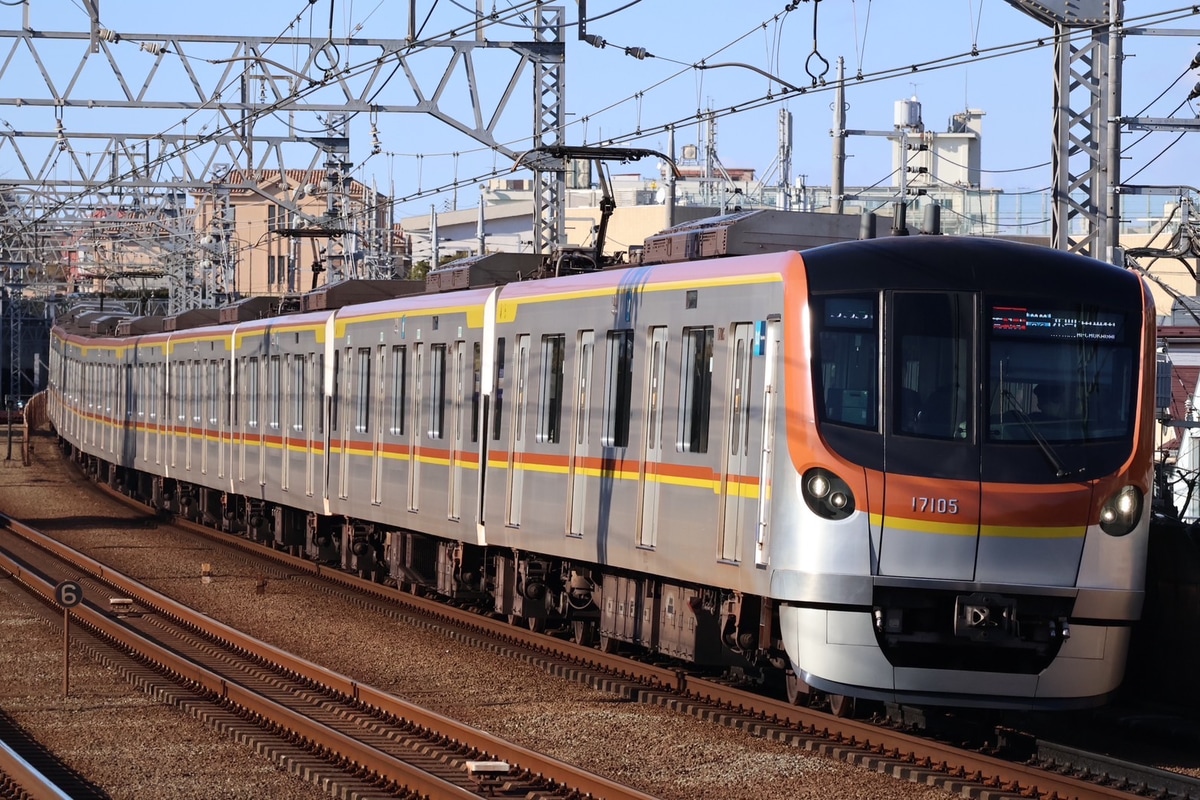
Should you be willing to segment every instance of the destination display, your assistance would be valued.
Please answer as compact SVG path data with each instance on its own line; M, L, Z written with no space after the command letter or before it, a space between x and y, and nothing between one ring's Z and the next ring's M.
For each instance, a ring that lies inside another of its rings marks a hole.
M1121 313L1092 310L1082 313L1079 309L1069 310L1010 305L1002 306L997 305L992 308L992 329L997 335L1045 339L1066 339L1108 341L1123 340L1124 318Z

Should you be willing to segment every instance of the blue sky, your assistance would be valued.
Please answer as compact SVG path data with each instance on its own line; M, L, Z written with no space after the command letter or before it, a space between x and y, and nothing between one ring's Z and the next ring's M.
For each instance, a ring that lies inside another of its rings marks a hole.
M983 185L1013 192L1049 186L1053 55L1047 27L1000 0L825 0L800 3L788 13L783 2L708 0L639 0L588 0L589 32L609 42L603 50L578 41L573 26L567 34L566 86L569 145L620 137L622 144L666 149L666 136L656 127L681 120L676 146L697 142L696 110L710 106L723 112L718 124L718 152L725 166L755 168L764 177L776 157L776 110L784 105L794 114L793 173L814 185L828 185L831 171L832 87L812 87L813 74L831 83L839 56L846 61L849 129L890 130L895 100L918 96L927 128L943 131L951 115L966 108L983 110ZM210 0L200 3L101 0L102 24L122 34L121 66L139 86L152 59L136 52L136 33L326 36L332 28L335 43L350 32L363 37L402 38L408 30L408 3L401 0ZM369 118L362 114L350 123L356 176L398 196L412 196L466 178L508 168L511 163L433 118L415 114L388 114L376 120L382 154L370 157ZM1200 50L1200 20L1186 5L1168 0L1126 2L1127 24L1193 31L1185 36L1129 35L1125 41L1123 115L1195 117L1199 101L1184 102L1200 75L1187 67ZM1135 183L1200 184L1200 134L1124 132L1123 176ZM68 129L139 132L179 130L179 113L118 112L69 108L62 115ZM892 170L887 143L878 137L850 137L847 183L862 186L885 180ZM532 77L525 71L496 135L517 150L526 149L532 125ZM88 22L79 0L32 0L31 27L42 30L84 31ZM443 34L469 20L476 0L417 0L425 36ZM496 96L518 62L508 50L490 50L477 57L478 80L486 98ZM811 91L753 109L769 92L779 97L779 85L745 68L692 69L702 58L711 64L741 61ZM0 107L0 117L19 129L54 129L50 111ZM61 85L83 51L78 44L54 49L47 43L43 55ZM27 69L10 69L0 76L0 97L22 96L33 78ZM436 50L413 57L414 72L425 81L442 72L446 52ZM492 40L528 40L522 17L509 17L511 24L489 28ZM419 214L450 201L447 195L412 198L397 215ZM380 102L410 102L402 74L381 89ZM465 80L453 77L444 107L464 114ZM169 83L166 65L155 79L161 96L187 97L184 85ZM22 8L0 6L0 28L21 28ZM315 112L301 112L293 118L298 127L314 131L322 126ZM222 124L216 114L191 118L189 132ZM296 63L291 49L276 45L269 55L285 67ZM506 14L520 0L485 0L485 10ZM474 206L478 193L468 186L459 190L459 207ZM655 165L644 162L617 170L653 174ZM625 54L625 48L644 48L651 56L640 61ZM577 20L578 4L562 2L567 20ZM266 120L257 131L282 131L282 122ZM1175 19L1156 16L1174 9L1182 10ZM8 169L6 152L0 152L0 171ZM654 132L640 138L628 137L638 130Z

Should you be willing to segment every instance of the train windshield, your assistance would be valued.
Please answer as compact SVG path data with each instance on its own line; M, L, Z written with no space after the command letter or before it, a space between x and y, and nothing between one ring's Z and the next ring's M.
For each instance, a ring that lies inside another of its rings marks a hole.
M1063 443L1097 441L1131 435L1139 344L1136 325L1125 310L1061 301L1032 301L1028 298L988 296L972 292L901 291L885 293L889 335L880 336L880 293L826 295L812 299L815 333L813 367L820 420L840 426L878 431L884 422L892 434L947 441ZM888 390L881 392L880 380L886 374Z
M989 372L985 377L990 419L988 438L994 441L1026 441L1042 438L1049 442L1078 442L1124 437L1132 430L1138 342L1124 312L1092 305L996 298L990 301L986 345Z

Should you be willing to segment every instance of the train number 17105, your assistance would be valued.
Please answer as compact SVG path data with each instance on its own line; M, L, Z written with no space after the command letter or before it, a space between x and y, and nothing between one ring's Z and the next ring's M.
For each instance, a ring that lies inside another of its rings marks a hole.
M912 510L915 512L945 514L957 514L959 510L958 498L946 498L918 497L914 496L912 499Z

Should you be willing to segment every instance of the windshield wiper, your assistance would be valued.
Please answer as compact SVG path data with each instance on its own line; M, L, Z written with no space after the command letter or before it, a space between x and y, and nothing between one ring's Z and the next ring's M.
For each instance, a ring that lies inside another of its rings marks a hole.
M1038 430L1035 424L1020 407L1015 398L1008 389L1002 389L1001 396L1011 408L1009 409L1017 418L1030 437L1039 447L1055 471L1056 477L1061 478L1074 474L1083 473L1083 468L1072 473L1066 470L1056 452Z

